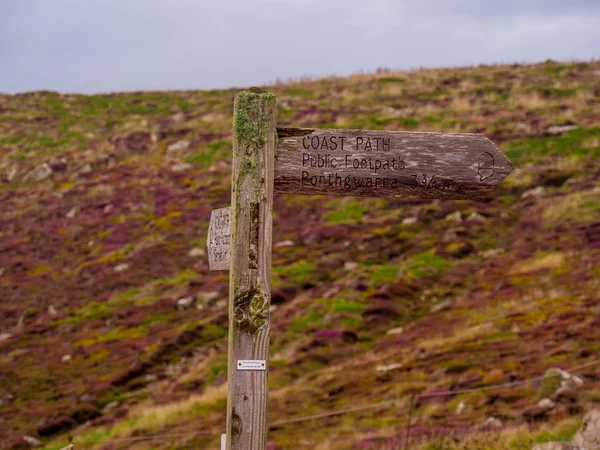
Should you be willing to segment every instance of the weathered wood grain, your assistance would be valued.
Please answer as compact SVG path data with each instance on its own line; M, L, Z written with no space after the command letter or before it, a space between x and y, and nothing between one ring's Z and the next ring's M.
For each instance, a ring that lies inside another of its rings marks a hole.
M237 370L238 360L263 360L268 368L269 328L269 313L271 290L272 210L273 198L276 104L274 95L255 89L239 93L236 99L234 109L234 127L231 232L230 296L229 307L228 403L227 414L227 448L237 450L265 450L267 440L267 382L268 370Z
M230 266L230 259L231 215L231 207L227 207L213 210L211 214L210 223L207 238L207 249L209 261L209 266L210 270L229 270Z
M479 134L464 134L334 129L278 128L279 143L276 153L274 189L276 193L416 198L433 199L484 199L515 167L490 140Z

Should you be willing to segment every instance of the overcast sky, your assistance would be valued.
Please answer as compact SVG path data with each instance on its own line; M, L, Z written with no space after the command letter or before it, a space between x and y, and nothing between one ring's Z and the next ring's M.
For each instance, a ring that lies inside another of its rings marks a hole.
M88 93L116 91L240 87L302 76L342 75L382 67L405 69L420 67L470 65L483 63L540 61L550 58L558 60L586 60L600 58L600 0L213 0L0 0L0 92L11 93L41 89Z

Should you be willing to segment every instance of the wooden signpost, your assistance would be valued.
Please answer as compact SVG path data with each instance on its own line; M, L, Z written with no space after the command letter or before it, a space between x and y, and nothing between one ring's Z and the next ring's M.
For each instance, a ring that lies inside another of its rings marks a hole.
M292 128L275 128L276 100L273 94L254 88L237 94L234 107L234 129L232 177L232 207L213 210L207 240L210 270L230 270L229 303L228 393L226 450L264 450L267 442L267 390L270 298L271 294L271 265L273 193L444 199L483 199L515 168L497 147L483 135L469 134Z

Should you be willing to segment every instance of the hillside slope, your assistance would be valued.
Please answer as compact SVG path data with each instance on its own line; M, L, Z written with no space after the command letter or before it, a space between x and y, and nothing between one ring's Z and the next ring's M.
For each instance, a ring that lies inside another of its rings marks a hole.
M396 403L316 420L274 425L270 432L271 448L372 449L396 448L404 439L411 396L414 446L453 433L461 440L488 417L498 417L510 431L492 439L497 448L529 448L529 443L572 433L582 412L600 401L600 364L578 371L585 384L554 397L555 407L541 411L533 407L557 388L547 381L453 395L452 391L487 387L543 375L551 367L569 368L600 357L600 62L556 63L394 72L297 82L265 87L278 96L278 126L326 127L486 133L518 167L488 201L412 201L277 195L275 200L269 415L272 422L399 399ZM223 91L149 92L88 96L39 92L0 97L0 433L0 448L26 448L23 435L37 436L52 450L66 446L66 432L74 433L76 448L117 449L216 448L225 419L228 273L209 271L204 249L210 211L230 203L232 89ZM141 439L150 435L168 436L149 441Z

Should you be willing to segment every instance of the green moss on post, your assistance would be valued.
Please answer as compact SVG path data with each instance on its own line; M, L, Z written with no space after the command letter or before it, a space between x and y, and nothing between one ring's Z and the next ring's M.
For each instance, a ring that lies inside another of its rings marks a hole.
M234 121L233 125L234 131L234 137L239 143L251 143L259 147L263 146L267 139L268 130L264 127L260 128L260 124L268 122L271 109L275 107L276 96L272 93L264 92L242 91L236 98L234 109ZM238 146L238 150L241 150L241 146Z

